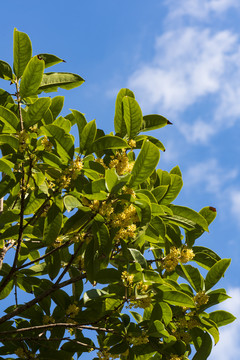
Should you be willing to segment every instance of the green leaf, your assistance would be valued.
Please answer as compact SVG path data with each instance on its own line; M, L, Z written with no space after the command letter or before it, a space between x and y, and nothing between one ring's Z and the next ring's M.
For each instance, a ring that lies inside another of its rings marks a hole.
M92 212L89 208L83 207L81 207L78 211L65 222L63 230L63 234L71 233L76 231L78 230L86 224L86 223L92 216Z
M203 288L204 280L198 269L190 265L184 265L180 264L182 268L178 267L176 269L177 273L181 276L187 280L197 293L198 292L203 290Z
M57 96L53 98L52 97L51 106L50 104L50 109L52 113L54 119L58 118L57 117L60 113L63 107L64 103L64 96Z
M0 146L4 144L7 144L13 148L13 149L18 150L19 144L19 140L15 137L11 135L4 135L0 134Z
M74 196L70 195L66 195L63 199L65 207L66 207L67 211L70 211L74 209L75 208L81 207L82 206L79 200Z
M231 259L223 259L221 260L220 260L212 266L207 274L205 281L205 289L206 291L212 288L223 276L226 270L230 264L231 263Z
M58 199L56 203L54 201L52 204L50 208L47 213L44 224L43 240L47 246L51 246L57 238L61 230L63 220L63 216L62 212L63 208L62 204L62 200Z
M194 345L197 351L193 358L193 360L206 360L211 352L212 348L212 341L210 335L206 332L205 332L201 329L196 327L190 330Z
M29 127L34 125L40 121L43 117L46 111L48 110L51 103L51 99L49 98L38 98L33 104L29 105L27 113L27 116L25 120L25 128L29 128Z
M56 125L51 124L43 127L41 127L41 129L45 135L46 135L52 138L51 142L53 140L57 141L56 142L56 148L59 155L63 158L72 159L74 152L74 143L72 138L71 135L67 134L63 129Z
M149 336L158 337L168 337L169 335L169 334L165 328L164 324L159 320L155 320L150 326L148 332Z
M25 206L24 215L28 215L36 213L37 210L42 206L46 199L46 195L37 191L33 191L27 199Z
M21 98L25 98L34 95L36 95L39 87L42 81L44 69L44 61L39 59L37 56L34 56L28 63L24 71L20 84L20 94Z
M200 265L208 270L218 261L222 259L216 254L216 253L209 249L205 247L197 246L195 246L191 249L193 249L195 255L193 259L193 261L197 262Z
M113 268L104 268L106 269L101 269L96 275L96 281L102 284L106 284L110 283L117 282L119 283L121 278L121 271L117 270Z
M14 30L13 41L13 55L14 59L13 64L13 68L15 75L19 78L21 77L26 67L32 56L32 47L31 42L27 34L24 33L19 31L15 28Z
M173 205L169 205L169 206L177 220L188 220L194 224L196 224L202 227L204 229L202 230L208 231L208 226L207 222L204 217L200 215L200 214L189 208L182 206Z
M70 73L60 72L49 72L51 73L47 73L43 74L43 76L41 84L39 88L39 92L43 92L41 91L48 92L57 91L58 88L67 89L67 90L72 89L81 85L84 81L79 75Z
M143 199L139 199L135 200L134 204L141 209L141 226L143 226L147 224L151 221L151 207L149 203L149 202Z
M172 124L166 118L160 115L152 114L151 115L147 115L143 116L143 120L142 125L140 130L141 132L148 131L161 128L167 125L168 124Z
M81 153L85 152L89 149L93 142L95 138L97 129L95 120L93 120L86 124L86 125L83 129L80 135L80 151Z
M132 91L128 89L125 88L120 90L117 96L115 107L114 125L115 133L121 135L119 136L124 137L126 134L127 133L126 126L124 119L123 107L123 103L122 101L125 96L129 96L130 97L135 98L135 97Z
M169 304L171 305L175 305L185 307L195 308L195 304L192 298L186 294L185 293L173 290L171 291L164 291L163 294L163 301L165 301Z
M44 60L45 64L45 68L47 68L62 62L66 62L64 60L54 55L50 54L45 54L46 53L42 54L38 54L38 57L42 58Z
M170 174L171 176L171 174L175 174L181 177L182 177L182 174L180 169L179 166L175 166L175 167L171 169Z
M7 62L0 60L0 78L4 79L5 80L11 80L13 79L13 75L11 67Z
M130 253L134 261L135 262L141 265L142 268L146 269L148 265L147 266L147 262L145 258L141 252L139 250L131 248L128 248L128 250Z
M129 146L127 142L121 138L117 136L107 135L104 136L99 138L93 142L92 147L92 151L95 152L102 151L108 149L115 149L128 148Z
M16 131L17 130L18 130L20 122L17 116L10 110L2 106L0 106L0 120L9 127L11 131L15 133Z
M230 313L226 311L220 310L216 310L218 311L211 312L209 315L210 319L214 321L218 327L223 326L224 326L235 321L236 317Z
M3 157L0 160L0 171L8 175L12 178L15 179L15 176L12 169L14 168L14 163L13 163L7 159Z
M60 256L59 251L56 251L55 253L46 257L46 261L45 259L48 269L48 273L51 280L53 280L58 274L61 268L61 260ZM46 253L48 253L50 249L47 248L46 251Z
M142 183L152 174L156 167L158 163L160 157L160 153L158 149L154 144L147 140L143 142L143 144L142 148L134 164L132 171L132 175L129 182L129 186L133 187L138 185Z
M132 97L126 96L124 96L122 100L123 106L123 115L126 126L128 137L131 139L135 137L138 133L140 129L142 122L142 112L140 107L136 100Z
M12 279L4 288L1 292L0 295L0 300L1 300L7 297L11 292L14 285L14 281Z
M73 124L76 123L78 128L79 138L80 140L81 134L84 128L87 124L87 122L84 116L85 115L80 112L76 110L71 110L72 114L74 118Z
M118 174L117 176L116 169L112 168L113 169L107 169L105 173L105 177L106 187L109 192L111 192L114 187L115 186L116 186L119 181Z
M182 178L178 175L174 174L170 174L171 178L171 182L169 186L168 187L167 191L163 197L160 202L160 204L168 204L172 202L178 195L183 185L183 183Z
M158 186L152 190L152 193L155 197L158 202L161 201L161 200L167 192L168 190L169 185L160 185Z

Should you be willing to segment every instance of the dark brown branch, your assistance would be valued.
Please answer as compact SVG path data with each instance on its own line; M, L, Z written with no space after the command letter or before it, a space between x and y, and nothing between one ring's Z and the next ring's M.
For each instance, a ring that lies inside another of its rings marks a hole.
M39 341L70 341L86 347L92 349L101 351L102 349L97 347L94 345L93 344L91 345L81 342L75 339L71 339L70 337L58 338L51 338L45 339L47 338L33 337L21 337L17 338L14 338L14 341L34 341L38 342ZM12 341L12 339L6 338L2 338L1 337L0 342L5 342Z
M76 323L54 323L52 324L48 324L44 325L34 326L26 328L22 328L14 330L4 331L0 332L0 335L9 335L14 334L31 331L42 330L47 330L51 328L61 327L70 328L74 328L87 330L100 331L112 333L118 333L112 329L109 329L101 327L92 326L75 324Z
M41 294L35 298L28 302L23 305L21 305L14 310L10 313L7 314L0 318L0 324L5 322L15 316L20 314L34 305L43 299L59 289L83 279L86 278L86 274L82 274L74 278L72 278L63 282L59 284L55 284L50 288L46 290Z

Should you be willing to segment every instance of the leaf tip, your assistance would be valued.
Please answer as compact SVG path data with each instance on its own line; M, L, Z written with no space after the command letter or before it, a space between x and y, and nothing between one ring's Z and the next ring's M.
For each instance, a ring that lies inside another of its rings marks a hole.
M211 206L209 206L209 210L214 211L212 212L217 212L216 208Z
M173 125L173 123L168 120L167 121L167 125Z

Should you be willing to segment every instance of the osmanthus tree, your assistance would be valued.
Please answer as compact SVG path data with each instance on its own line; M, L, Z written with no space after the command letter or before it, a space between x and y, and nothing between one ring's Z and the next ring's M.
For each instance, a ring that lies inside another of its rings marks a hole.
M13 71L5 61L0 61L0 77L12 84L14 95L0 89L0 145L1 149L0 170L3 175L0 184L0 196L3 200L0 216L1 275L0 297L7 306L0 317L0 359L15 359L60 359L85 358L87 352L91 352L94 359L166 360L207 359L214 343L219 341L218 327L232 322L235 318L230 313L219 310L211 312L211 307L228 298L225 289L212 289L221 278L230 263L230 259L222 259L213 251L200 245L199 237L206 231L216 215L214 207L205 207L199 213L187 207L172 204L183 186L180 168L176 166L169 173L157 168L163 145L158 139L148 135L148 131L170 124L167 119L159 115L143 115L132 91L123 88L117 96L114 123L115 133L105 134L103 130L97 129L95 120L87 122L83 114L76 110L64 117L60 115L64 100L63 96L43 97L41 93L55 91L59 88L68 89L81 85L84 81L80 76L71 73L43 72L47 68L64 60L46 53L33 56L31 42L26 34L14 29ZM70 131L76 123L78 129L79 147L74 147L74 138ZM200 267L205 269L206 277L201 276Z

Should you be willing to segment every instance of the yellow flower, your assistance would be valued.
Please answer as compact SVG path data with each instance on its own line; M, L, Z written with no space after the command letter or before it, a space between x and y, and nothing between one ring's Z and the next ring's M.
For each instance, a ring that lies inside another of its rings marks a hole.
M69 315L71 319L72 318L73 318L79 313L80 309L76 304L70 304L66 311L66 315Z
M132 287L134 276L133 274L129 275L127 271L123 271L125 272L122 272L121 278L123 283L125 287Z
M209 300L209 296L204 293L206 292L202 291L196 294L196 296L194 296L194 301L197 307L201 306L202 305L207 304Z
M188 249L187 247L184 247L181 252L180 259L179 259L182 263L186 263L194 258L195 255L192 249Z
M55 323L55 318L54 320L53 316L45 315L43 317L43 323L44 325L51 324Z
M175 270L176 266L178 265L180 253L180 250L175 247L171 247L170 249L170 253L164 258L163 264L164 270L165 268L167 272L171 272L171 271Z

